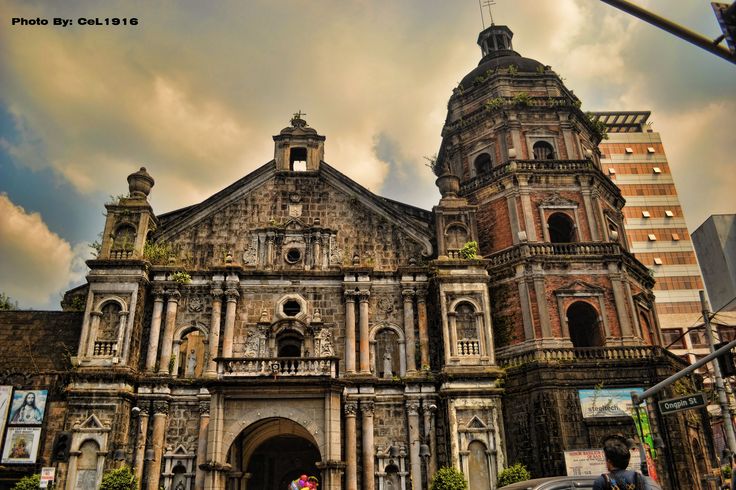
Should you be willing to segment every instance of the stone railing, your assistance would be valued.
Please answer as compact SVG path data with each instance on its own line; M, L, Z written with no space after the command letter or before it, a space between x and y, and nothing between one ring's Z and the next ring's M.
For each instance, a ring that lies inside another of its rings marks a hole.
M541 243L526 243L508 248L487 257L490 262L491 267L501 266L522 258L526 258L536 256L603 256L601 255L613 256L622 254L622 250L619 244L615 242L587 242L553 243L543 242Z
M307 358L285 357L272 357L270 358L217 358L218 373L224 377L287 377L320 376L334 378L338 378L338 358Z
M131 250L112 250L110 253L110 259L118 260L127 259L133 258L134 252Z
M656 346L613 346L609 347L569 348L548 348L531 350L522 353L499 357L497 362L504 367L512 367L533 362L582 361L628 360L654 358L662 355L663 349Z
M457 352L459 356L475 356L480 355L480 345L478 340L459 340L457 344Z
M117 341L95 341L94 343L93 356L98 357L110 357L115 355Z
M527 172L577 172L585 170L596 171L601 172L595 166L591 160L583 159L585 160L511 160L501 165L495 167L488 173L477 177L461 185L460 191L463 195L500 177L509 173L518 171Z

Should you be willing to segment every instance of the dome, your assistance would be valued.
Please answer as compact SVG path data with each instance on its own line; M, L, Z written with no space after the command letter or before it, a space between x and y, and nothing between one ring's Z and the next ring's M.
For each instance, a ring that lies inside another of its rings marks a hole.
M489 70L494 71L498 69L505 69L514 64L520 73L538 73L540 69L544 69L545 65L533 59L523 57L516 52L511 50L506 50L503 52L497 52L483 58L477 67L467 74L459 84L464 88L472 86L473 82L477 77L482 76Z

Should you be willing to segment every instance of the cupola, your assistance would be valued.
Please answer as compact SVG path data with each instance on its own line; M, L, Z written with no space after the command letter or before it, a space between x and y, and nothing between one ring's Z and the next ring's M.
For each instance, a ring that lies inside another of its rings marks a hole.
M324 146L325 136L319 135L316 130L308 126L307 122L301 117L307 114L299 112L295 113L290 121L291 125L281 130L280 134L273 137L275 144L275 150L274 157L278 171L297 172L318 171L320 162L324 159Z

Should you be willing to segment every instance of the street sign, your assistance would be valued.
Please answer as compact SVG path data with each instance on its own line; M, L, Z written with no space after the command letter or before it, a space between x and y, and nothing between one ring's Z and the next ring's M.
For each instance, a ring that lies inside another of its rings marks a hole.
M702 407L706 406L706 398L704 393L695 393L683 397L672 399L659 401L659 407L662 414L667 414L690 409Z
M48 488L49 484L53 482L55 477L55 467L43 467L41 471L40 484L40 488Z

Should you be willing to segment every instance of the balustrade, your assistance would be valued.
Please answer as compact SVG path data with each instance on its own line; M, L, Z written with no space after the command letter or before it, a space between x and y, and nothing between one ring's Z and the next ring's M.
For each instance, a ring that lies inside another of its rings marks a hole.
M478 340L458 340L457 350L459 356L475 356L480 355L480 346Z
M110 357L116 354L116 341L95 341L94 345L93 356L98 357Z
M274 357L272 358L221 358L217 360L219 374L225 377L250 377L273 376L289 377L310 376L327 376L333 378L338 377L338 358L308 358Z
M504 367L512 367L532 362L571 361L631 360L658 357L660 353L661 348L650 346L616 346L607 347L570 348L550 348L530 350L519 354L499 357L497 362Z

